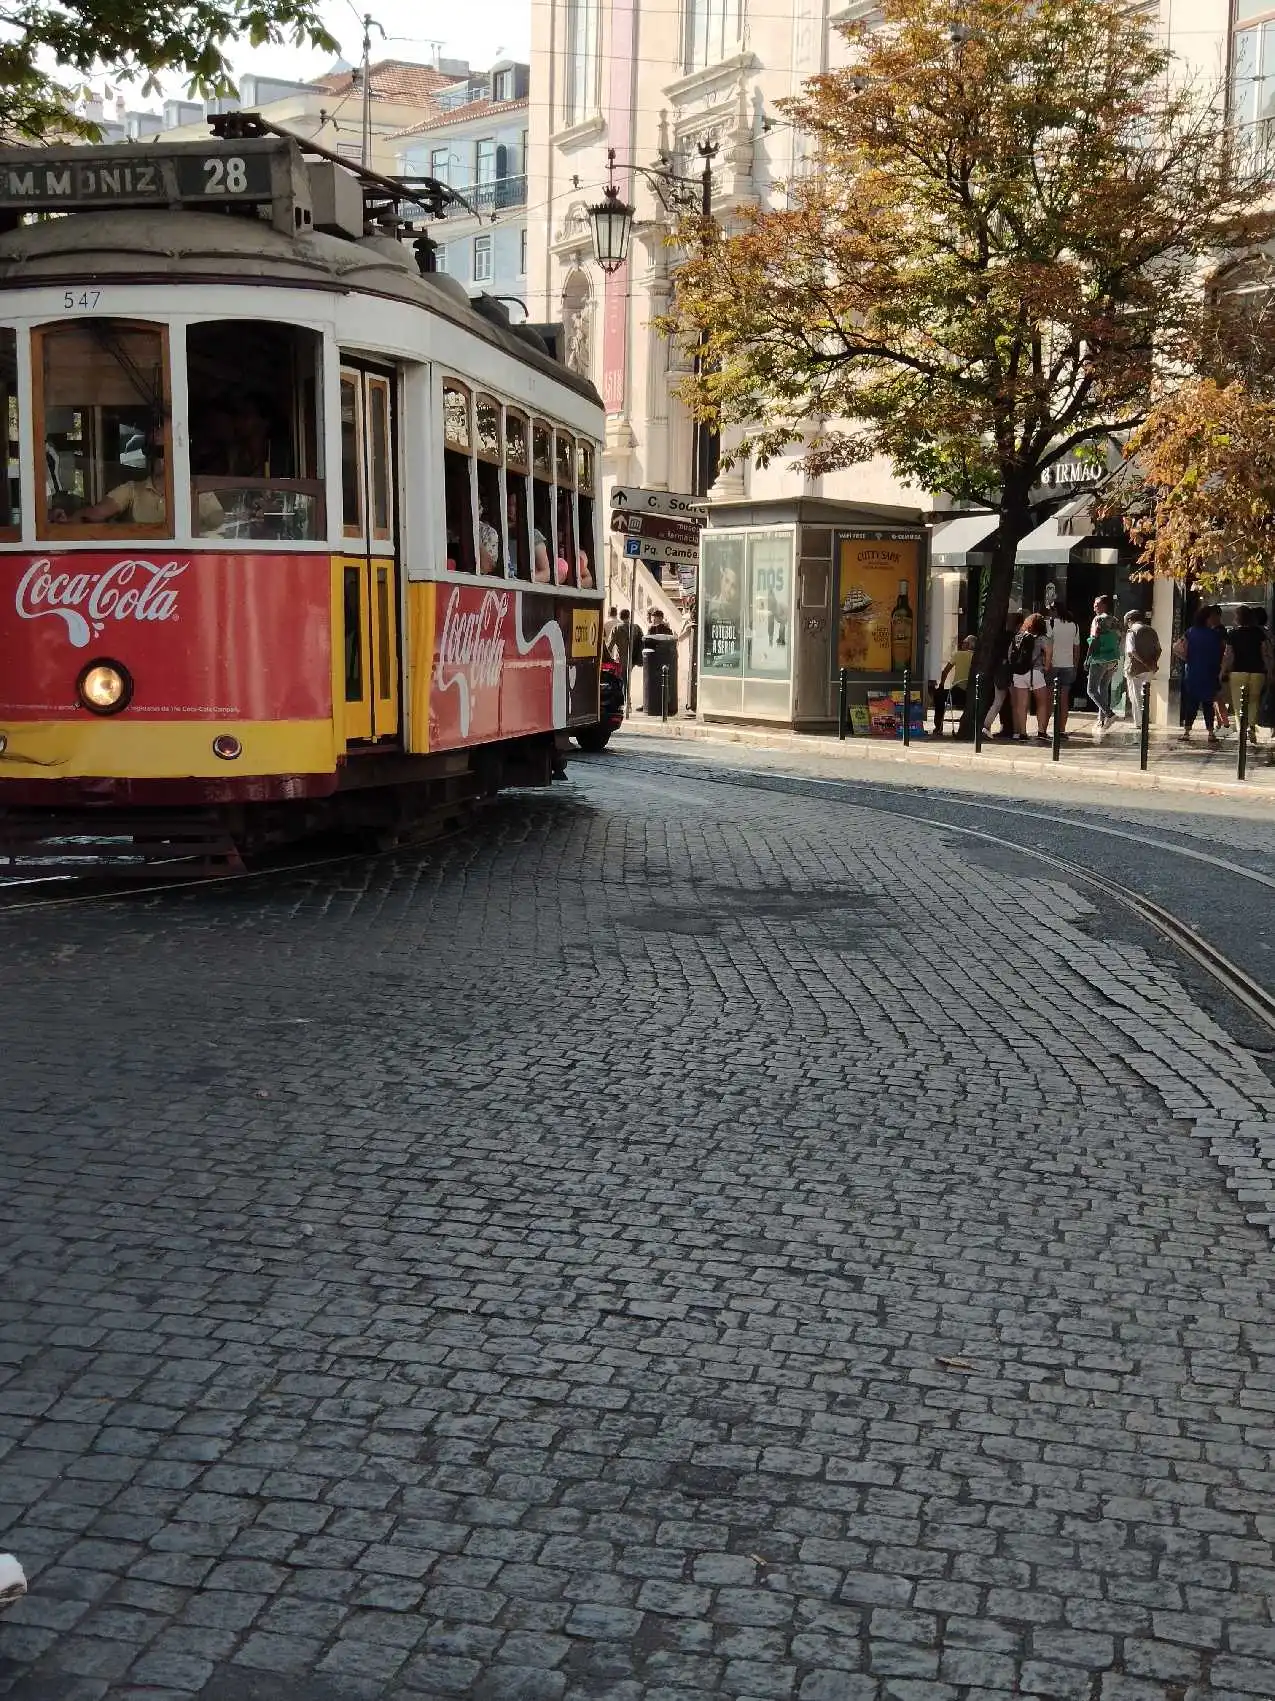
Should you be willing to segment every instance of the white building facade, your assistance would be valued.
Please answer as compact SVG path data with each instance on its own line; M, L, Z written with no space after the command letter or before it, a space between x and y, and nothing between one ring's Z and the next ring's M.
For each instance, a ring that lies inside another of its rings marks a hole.
M431 176L457 190L472 211L453 205L445 219L430 228L438 248L436 267L459 280L471 294L484 293L502 298L516 323L526 316L528 251L527 172L530 67L507 60L435 96L436 112L399 138L398 170L405 175Z
M713 144L712 212L723 223L746 203L781 204L785 182L806 170L807 141L784 120L776 105L811 77L849 61L851 51L838 26L872 14L868 0L563 0L547 0L534 8L528 201L535 210L528 259L527 297L532 320L563 321L571 363L598 383L608 411L603 484L691 493L695 486L695 432L688 410L673 392L686 360L652 325L668 306L678 257L665 241L672 219L638 167L660 172L669 161L699 202L700 143ZM805 496L918 509L940 521L951 505L900 483L887 463L875 462L814 479L804 474L793 455L762 468L743 464L718 473L709 500L733 501ZM1204 80L1222 79L1231 63L1231 0L1158 0L1162 29L1171 47ZM607 277L594 262L585 208L600 198L613 148L619 191L638 209L629 262ZM964 606L964 568L937 569L930 585L927 671L933 676ZM1264 27L1275 65L1275 0L1262 12L1256 0L1237 0L1242 18L1259 20L1246 52L1259 54L1249 78L1254 112L1264 95L1275 113L1275 75L1262 82Z

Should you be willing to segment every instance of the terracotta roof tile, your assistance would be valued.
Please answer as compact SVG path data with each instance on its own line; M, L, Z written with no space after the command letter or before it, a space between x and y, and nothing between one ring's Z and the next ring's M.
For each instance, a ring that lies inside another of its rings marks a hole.
M370 81L374 98L406 104L430 105L432 96L443 88L453 86L461 79L452 74L440 72L432 66L397 60L374 61L370 68ZM312 86L330 94L344 94L361 85L358 72L349 71L314 79Z
M455 123L468 121L489 115L498 118L529 106L529 99L525 97L508 101L496 101L489 99L480 99L458 107L440 112L396 133L399 138L444 129Z

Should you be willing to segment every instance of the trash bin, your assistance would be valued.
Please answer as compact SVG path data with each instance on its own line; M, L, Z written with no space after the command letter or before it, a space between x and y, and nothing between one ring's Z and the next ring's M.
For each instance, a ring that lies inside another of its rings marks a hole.
M654 633L646 636L643 658L644 709L648 715L661 716L664 686L663 669L667 666L667 713L672 716L677 710L677 671L678 651L676 637L671 633Z

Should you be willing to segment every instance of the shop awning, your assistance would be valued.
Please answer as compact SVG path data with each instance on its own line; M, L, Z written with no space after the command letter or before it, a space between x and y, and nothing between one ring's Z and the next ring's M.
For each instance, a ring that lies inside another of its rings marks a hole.
M1060 566L1074 560L1114 566L1122 557L1122 539L1119 533L1108 535L1101 533L1094 515L1092 497L1086 496L1066 505L1019 542L1016 559L1019 566Z
M997 514L980 513L961 515L936 525L931 536L931 565L938 568L954 569L967 567L970 555L987 556L989 552L990 541L1000 523Z

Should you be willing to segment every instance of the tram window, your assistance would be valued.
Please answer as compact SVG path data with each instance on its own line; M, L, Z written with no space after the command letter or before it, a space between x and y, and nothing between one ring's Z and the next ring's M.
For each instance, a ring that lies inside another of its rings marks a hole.
M478 569L481 574L502 574L504 557L500 468L501 452L500 407L492 398L479 395L476 408L476 426L478 509Z
M521 414L505 408L505 521L508 553L505 559L505 570L512 579L529 579L531 575L531 545L530 504L527 498L527 476L532 467L527 439L527 422Z
M580 587L593 590L596 586L596 548L593 450L591 444L577 443L577 514L578 536L578 572Z
M166 332L162 328L112 319L44 328L34 333L36 408L35 439L44 445L45 476L36 480L38 532L42 536L163 536L172 532L171 470L168 464L169 396Z
M0 329L0 413L4 421L6 452L4 481L0 501L0 536L17 536L20 525L20 462L17 378L17 336L13 329ZM46 464L46 492L49 472Z
M345 538L363 538L363 481L362 472L363 438L361 427L361 387L357 376L342 374L340 382L341 434L342 524Z
M553 564L555 553L555 521L553 501L552 429L546 424L537 420L533 426L533 580L550 584L554 579Z
M326 534L318 412L321 341L316 332L300 327L268 321L206 321L187 328L193 525L198 533L232 539L316 540ZM343 481L346 527L350 502L359 503L358 483ZM342 420L343 461L346 450L346 429ZM343 416L347 400L342 382Z
M444 490L447 570L469 573L475 572L475 540L471 473L472 437L469 394L462 386L447 382L443 388L444 464Z
M577 584L576 526L575 515L575 453L574 438L559 430L555 435L555 468L556 482L555 497L557 520L557 557L555 563L555 576L557 584Z
M392 482L390 428L390 392L388 380L373 377L368 379L368 397L370 409L370 485L372 529L373 539L386 542L392 535Z

